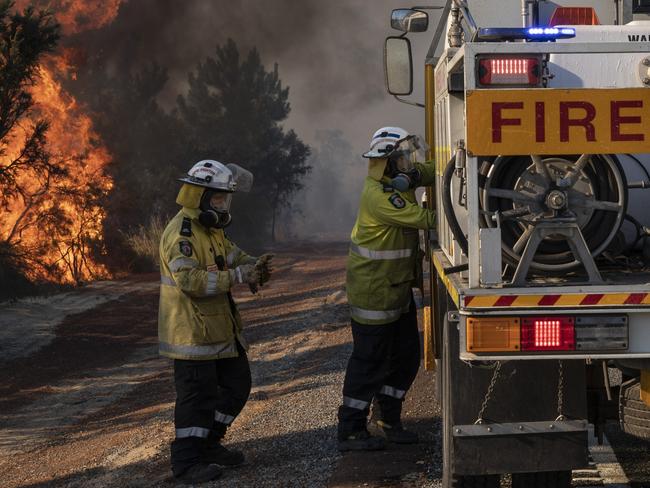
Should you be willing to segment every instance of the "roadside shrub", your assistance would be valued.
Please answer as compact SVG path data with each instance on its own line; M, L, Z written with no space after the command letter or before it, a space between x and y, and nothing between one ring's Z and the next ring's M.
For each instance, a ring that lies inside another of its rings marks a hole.
M159 245L161 237L168 220L160 215L154 215L147 224L138 226L138 228L131 232L125 234L125 239L128 245L136 257L136 262L133 268L151 271L159 270Z

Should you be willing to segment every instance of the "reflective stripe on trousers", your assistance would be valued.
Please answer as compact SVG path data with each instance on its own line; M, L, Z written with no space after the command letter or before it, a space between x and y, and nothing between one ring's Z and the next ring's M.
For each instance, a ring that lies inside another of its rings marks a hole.
M215 421L228 425L229 425L234 421L234 417L230 415L224 414L218 411L215 411L215 415L214 417Z
M384 250L371 250L367 248L359 246L353 243L350 246L350 250L356 254L368 259L379 260L389 260L407 258L411 256L414 250L410 249Z
M370 406L370 402L365 401L352 398L344 396L343 399L343 405L359 410L363 410Z
M387 385L383 385L379 392L380 393L387 396L389 396L398 399L403 399L406 393L406 391L405 390L401 390L394 387Z
M189 427L185 428L176 429L175 433L177 439L193 437L207 438L209 434L210 430L206 428L198 427Z

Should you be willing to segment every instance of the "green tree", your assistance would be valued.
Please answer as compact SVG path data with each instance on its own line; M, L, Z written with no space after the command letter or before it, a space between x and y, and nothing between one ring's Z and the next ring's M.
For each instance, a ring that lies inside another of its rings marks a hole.
M14 4L10 1L1 1L0 6L0 207L3 211L0 226L0 291L15 292L18 283L26 283L25 274L36 268L42 269L48 265L39 259L54 244L48 238L65 217L59 205L53 198L53 188L66 174L64 166L50 154L46 146L47 139L48 121L42 118L27 118L34 104L29 90L37 83L39 63L44 54L53 50L59 38L59 27L51 13L28 8L22 12L14 12ZM24 239L30 230L41 238Z
M302 186L302 180L311 168L306 162L311 151L292 130L286 132L281 125L290 112L289 89L282 86L277 64L268 72L263 65L257 50L252 48L243 60L234 41L230 39L224 45L218 46L214 57L198 63L196 71L189 75L189 90L187 96L180 96L178 100L179 112L187 128L191 159L196 161L206 158L216 159L226 163L237 163L253 172L255 176L255 185L250 195L236 197L233 212L240 223L236 229L243 239L260 241L270 235L275 240L276 219L281 209L290 207L292 197ZM257 229L263 232L250 232Z

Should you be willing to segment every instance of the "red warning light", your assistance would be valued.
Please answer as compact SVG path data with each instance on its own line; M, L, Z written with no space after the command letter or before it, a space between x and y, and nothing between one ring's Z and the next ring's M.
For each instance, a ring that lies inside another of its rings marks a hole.
M535 86L540 84L540 59L533 57L507 57L498 56L480 58L478 66L479 83L484 86L495 85L499 85L503 86L514 85Z
M575 350L575 336L574 319L571 317L564 317L551 316L547 317L540 317L522 318L521 327L521 349L524 351L560 351Z

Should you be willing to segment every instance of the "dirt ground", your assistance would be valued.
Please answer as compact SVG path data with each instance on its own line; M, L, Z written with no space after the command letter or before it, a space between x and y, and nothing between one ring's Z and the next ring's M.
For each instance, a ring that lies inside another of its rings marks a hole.
M173 486L169 468L169 443L172 439L174 394L170 362L156 355L156 321L159 277L150 274L112 289L112 300L99 290L83 290L73 306L68 295L51 297L36 306L19 302L2 309L4 332L14 345L9 354L3 354L3 375L0 384L0 467L3 487L71 486L76 487ZM409 401L405 409L409 423L418 423L426 440L416 448L388 451L365 458L359 455L339 456L335 441L336 416L344 370L351 348L344 288L345 244L304 245L277 255L275 279L256 296L240 289L236 295L246 326L253 381L251 399L227 435L227 443L247 452L248 464L229 471L213 486L419 486L438 475L431 467L437 451L435 410L428 394ZM424 389L432 388L431 378L423 373L419 381ZM74 313L55 315L51 310L58 303L58 310L67 308ZM32 344L31 334L39 335L38 343ZM35 328L34 319L43 322Z
M0 363L3 373L0 383L0 467L2 487L125 487L174 486L169 467L169 444L172 439L174 393L170 361L157 355L158 275L149 275L125 282L97 284L74 293L4 304L0 314ZM405 423L419 432L423 441L416 446L392 447L384 452L339 454L336 448L336 415L346 363L352 348L344 289L346 244L304 244L277 253L274 280L256 296L243 289L235 293L245 322L254 387L247 406L227 434L226 443L246 452L247 465L227 471L221 479L205 486L256 487L440 487L441 467L440 417L433 399L434 375L422 369L405 403Z

